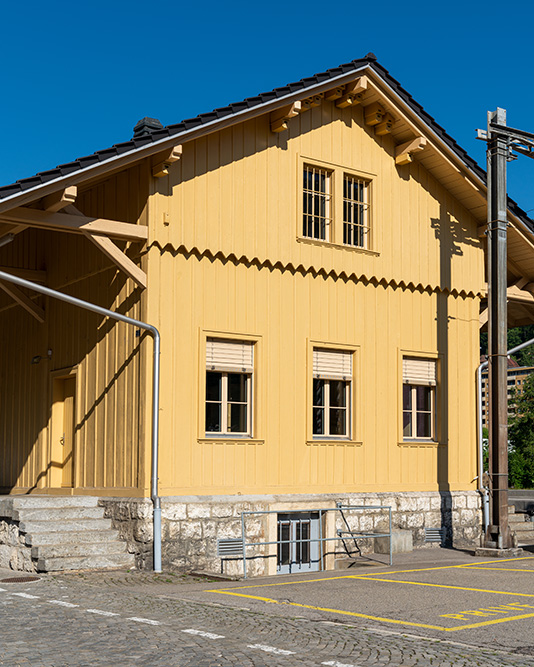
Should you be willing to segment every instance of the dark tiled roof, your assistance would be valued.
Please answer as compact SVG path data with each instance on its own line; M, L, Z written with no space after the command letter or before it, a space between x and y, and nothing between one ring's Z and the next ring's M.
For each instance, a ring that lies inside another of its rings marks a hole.
M69 163L60 165L53 169L39 173L29 178L21 179L12 184L0 187L0 200L45 183L52 180L86 168L98 162L103 162L121 154L208 123L266 103L287 95L327 81L341 75L367 67L372 68L399 96L458 156L473 172L485 182L487 173L457 143L389 73L378 61L372 52L364 57L275 89L229 105L165 127L136 138L96 152L92 155L81 157ZM534 224L515 202L509 200L509 208L534 230Z

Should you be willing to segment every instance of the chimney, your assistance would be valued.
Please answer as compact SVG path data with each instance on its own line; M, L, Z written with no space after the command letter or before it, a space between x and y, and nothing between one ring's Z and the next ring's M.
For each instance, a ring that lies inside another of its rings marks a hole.
M134 128L133 140L134 139L151 134L154 131L158 130L164 127L158 119L148 117L144 117L144 118L138 121Z

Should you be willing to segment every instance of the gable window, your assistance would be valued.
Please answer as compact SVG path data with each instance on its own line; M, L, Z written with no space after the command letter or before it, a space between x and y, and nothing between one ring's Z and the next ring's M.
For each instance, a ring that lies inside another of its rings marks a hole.
M326 167L304 163L302 167L303 180L302 201L302 225L300 233L303 238L353 248L370 249L370 239L371 227L370 220L371 208L370 203L371 181L363 177L336 166Z
M348 174L344 174L343 185L343 244L363 248L368 248L369 220L369 182L357 177Z
M403 438L410 440L435 440L436 369L436 360L404 357L403 362Z
M313 436L320 436L346 438L350 437L351 418L352 358L352 352L314 348L313 353L312 428Z
M252 343L222 339L208 338L206 345L206 388L205 411L205 427L206 435L225 435L252 436L252 413L251 408L252 396L253 361L254 347Z
M331 172L321 168L305 165L303 173L303 236L320 240L329 240L331 219L332 199Z

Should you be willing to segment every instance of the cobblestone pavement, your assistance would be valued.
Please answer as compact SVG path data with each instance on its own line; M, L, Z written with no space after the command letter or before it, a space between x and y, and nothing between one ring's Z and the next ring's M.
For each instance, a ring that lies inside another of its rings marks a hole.
M131 665L197 667L285 667L329 665L333 667L408 666L428 667L497 666L534 667L534 646L511 652L495 651L453 642L366 627L362 624L342 624L295 616L286 617L218 604L198 602L166 596L166 586L192 580L174 575L152 575L145 573L99 573L93 574L46 576L34 583L0 582L0 665L43 667L55 667L91 665L122 666Z

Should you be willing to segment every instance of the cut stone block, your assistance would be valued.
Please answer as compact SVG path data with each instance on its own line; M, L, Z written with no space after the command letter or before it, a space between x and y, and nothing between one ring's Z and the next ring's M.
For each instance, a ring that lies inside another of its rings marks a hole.
M413 536L411 530L399 530L392 530L392 553L405 553L413 551ZM374 539L375 549L375 553L385 554L389 554L389 537L382 537Z

